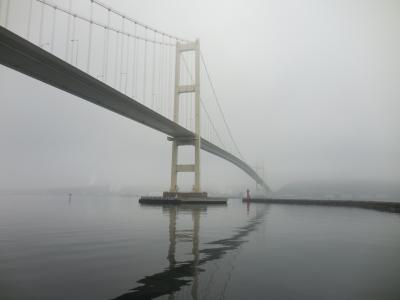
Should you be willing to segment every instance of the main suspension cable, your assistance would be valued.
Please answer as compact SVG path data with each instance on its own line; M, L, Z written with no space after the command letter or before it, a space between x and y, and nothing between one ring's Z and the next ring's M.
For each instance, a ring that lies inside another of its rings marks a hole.
M200 53L202 63L203 63L206 73L207 77L209 82L216 101L217 105L222 117L228 132L234 145L242 160L244 160L243 156L240 151L238 146L233 136L229 126L228 125L224 114L217 95L209 73L208 69L206 65L205 60L202 53Z
M200 103L206 113L207 116L213 128L216 133L218 139L224 149L226 149L226 148L220 137L220 136L216 128L215 127L214 123L212 121L211 117L206 108L204 103L200 96ZM183 58L184 65L193 83L193 77L191 73L190 72L189 68L185 59L183 55L182 56L182 60Z

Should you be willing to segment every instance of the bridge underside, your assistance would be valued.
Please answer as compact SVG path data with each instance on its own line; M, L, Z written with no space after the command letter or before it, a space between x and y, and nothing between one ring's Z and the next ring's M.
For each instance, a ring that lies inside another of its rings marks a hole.
M169 119L136 101L77 68L62 60L1 26L0 27L0 64L4 65L15 70L100 106L159 131L173 138L183 141L188 144L192 144L195 138L194 133L181 126ZM201 149L224 159L234 164L245 172L259 184L264 187L266 191L270 190L268 186L258 174L248 165L243 161L235 156L212 143L201 138Z

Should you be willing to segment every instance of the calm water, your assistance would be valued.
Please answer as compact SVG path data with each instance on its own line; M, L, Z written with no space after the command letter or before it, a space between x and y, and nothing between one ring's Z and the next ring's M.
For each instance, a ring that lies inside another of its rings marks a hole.
M69 202L68 197L20 196L0 196L0 299L150 299L154 298L167 299L351 299L400 300L400 215L354 208L269 205L242 204L239 200L230 200L227 206L140 206L135 198L75 197Z

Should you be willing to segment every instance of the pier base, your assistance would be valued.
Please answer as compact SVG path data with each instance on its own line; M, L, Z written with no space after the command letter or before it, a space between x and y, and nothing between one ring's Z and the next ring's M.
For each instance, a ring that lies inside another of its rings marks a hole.
M163 197L168 198L177 198L185 200L203 200L208 198L208 193L206 192L164 192L163 195Z
M139 199L139 203L144 204L151 204L155 205L160 204L225 204L225 206L227 202L227 198L219 197L208 197L207 192L164 192L162 196L143 196Z

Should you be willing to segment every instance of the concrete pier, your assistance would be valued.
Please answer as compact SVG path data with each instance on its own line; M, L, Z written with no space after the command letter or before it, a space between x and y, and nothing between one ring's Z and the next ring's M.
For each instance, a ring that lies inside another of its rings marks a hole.
M144 204L150 204L154 205L163 204L217 204L222 205L220 204L226 205L228 199L221 197L209 197L206 192L164 192L162 196L143 196L139 199L139 203Z
M400 213L400 202L379 201L357 200L333 200L311 199L287 199L265 198L251 198L249 202L260 203L280 204L295 205L311 205L330 206L353 207L363 208L398 213ZM242 201L244 202L248 202L248 198L243 198Z

